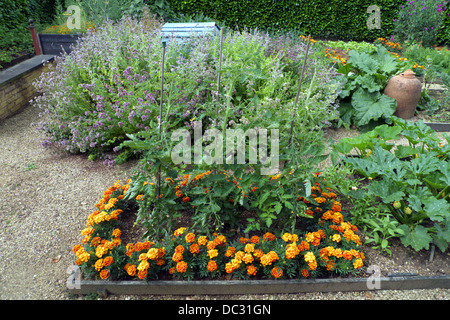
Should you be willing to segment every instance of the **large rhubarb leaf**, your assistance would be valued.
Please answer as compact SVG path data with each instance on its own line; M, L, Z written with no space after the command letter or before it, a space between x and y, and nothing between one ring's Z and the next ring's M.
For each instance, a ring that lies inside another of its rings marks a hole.
M378 120L381 116L388 117L392 116L396 109L396 101L385 95L378 92L371 93L364 89L360 88L353 94L351 102L355 110L355 118L357 121L357 125L360 126L366 125L372 120Z

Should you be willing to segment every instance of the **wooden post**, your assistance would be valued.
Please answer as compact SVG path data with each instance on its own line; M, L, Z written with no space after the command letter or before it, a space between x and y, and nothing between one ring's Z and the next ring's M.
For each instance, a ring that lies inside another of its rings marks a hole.
M41 55L41 52L37 35L34 24L34 20L30 18L29 23L30 23L29 27L32 38L35 51L35 55Z

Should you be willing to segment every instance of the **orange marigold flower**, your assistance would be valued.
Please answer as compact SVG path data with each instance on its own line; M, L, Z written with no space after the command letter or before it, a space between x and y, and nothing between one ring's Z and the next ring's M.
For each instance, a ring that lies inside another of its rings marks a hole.
M307 278L309 275L309 273L307 269L303 269L301 273L304 278Z
M193 233L188 233L185 237L185 239L187 243L191 243L195 241L195 234Z
M176 269L173 267L169 269L169 274L171 274L172 275L175 271Z
M140 194L136 196L136 200L141 200L142 199L143 200L144 195L142 194Z
M177 190L176 193L176 197L178 197L179 198L183 196L183 192L181 190Z
M182 260L183 258L183 257L182 253L176 252L175 252L172 257L172 259L174 262L178 262Z
M332 237L332 241L334 241L338 243L341 241L341 236L338 234L334 234Z
M189 248L191 253L194 254L198 254L200 252L200 248L198 244L197 243L193 243Z
M275 235L271 234L273 233L266 232L263 236L263 240L265 241L266 240L272 241L276 239Z
M217 268L217 264L214 260L210 260L207 265L207 269L211 272L215 271Z
M104 258L103 261L103 266L105 267L111 265L113 262L114 261L112 256L108 256Z
M136 265L130 265L126 270L126 271L129 276L135 276L137 270Z
M256 249L253 253L254 256L259 259L260 258L264 255L264 252L260 249Z
M104 280L108 278L110 275L110 271L106 269L103 269L100 273L100 278Z
M216 245L216 242L212 241L208 241L206 245L207 249L210 250L215 249Z
M326 202L326 198L322 197L316 197L318 198L314 198L317 203L322 203Z
M181 254L183 253L185 249L182 245L178 245L175 249L176 254L177 253L181 253Z
M147 277L148 271L147 269L143 270L139 270L138 273L138 278L141 279L145 279Z
M116 237L116 238L121 236L121 230L119 229L114 229L112 233L113 236Z
M142 260L137 267L137 269L138 271L147 270L149 267L150 266L148 261L146 260Z
M248 238L240 237L239 239L239 243L240 242L244 244L245 244L250 240Z
M250 275L256 275L257 271L257 269L254 265L251 265L247 266L247 274Z
M186 262L184 261L180 261L178 262L177 263L176 268L177 272L182 273L186 272L188 266Z
M353 256L349 250L345 250L343 253L343 255L344 259L348 260L352 260Z
M259 244L260 240L261 239L257 236L253 236L250 238L250 242L255 244Z
M279 267L274 267L272 270L272 276L275 278L280 278L283 274L283 270Z
M186 203L187 202L191 199L187 196L183 198L182 201Z
M225 255L227 257L231 257L235 254L236 250L236 248L234 247L230 247L226 250Z

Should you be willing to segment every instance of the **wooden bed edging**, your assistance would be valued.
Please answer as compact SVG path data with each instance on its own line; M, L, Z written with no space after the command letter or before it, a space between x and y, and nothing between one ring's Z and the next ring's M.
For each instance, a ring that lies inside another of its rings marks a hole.
M450 275L438 276L398 276L394 276L375 278L308 279L286 280L244 280L190 281L104 281L91 281L85 280L76 282L73 278L69 277L67 284L69 291L74 294L98 293L120 295L227 295L250 294L275 294L325 292L338 292L384 290L408 290L419 289L450 288Z
M429 126L429 127L435 131L440 132L450 132L450 123L429 123L425 122L425 124Z

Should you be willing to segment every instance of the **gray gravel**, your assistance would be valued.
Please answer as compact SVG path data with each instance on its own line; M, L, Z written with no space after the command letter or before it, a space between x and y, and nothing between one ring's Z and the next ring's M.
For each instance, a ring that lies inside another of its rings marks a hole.
M17 299L36 300L34 299L59 300L74 298L66 294L67 269L74 264L74 255L70 249L81 240L80 232L85 226L86 219L105 190L118 180L125 181L133 170L135 163L130 163L112 168L106 167L99 161L93 162L82 156L70 156L60 151L41 148L40 143L42 135L29 125L38 121L38 110L30 107L15 116L0 122L0 300ZM367 299L433 299L448 300L450 296L450 289L431 289L433 290L381 291L339 293L322 293L275 295L231 296L191 296L187 297L165 296L111 296L107 299L243 299L318 299L322 300Z

